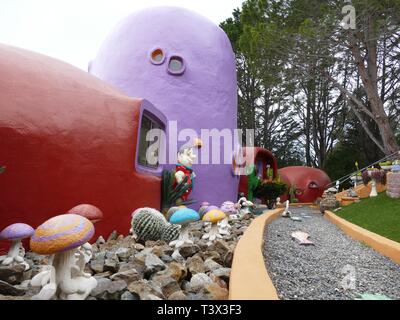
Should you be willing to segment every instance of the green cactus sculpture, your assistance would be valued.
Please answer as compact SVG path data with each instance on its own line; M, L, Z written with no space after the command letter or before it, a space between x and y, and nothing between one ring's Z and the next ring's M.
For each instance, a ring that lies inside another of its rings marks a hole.
M163 230L161 236L161 240L165 241L167 244L173 241L178 239L180 233L181 227L180 225L167 223L167 224Z
M187 185L188 177L185 177L181 183L179 183L174 189L175 174L175 170L164 170L162 174L162 180L161 201L161 205L162 211L165 215L170 207L178 205L189 205L196 202L195 200L179 201L181 202L177 203L184 193L191 187Z
M132 224L132 231L136 234L138 242L144 242L150 240L155 241L159 240L163 240L169 242L178 238L179 234L180 226L172 226L164 217L160 212L154 209L150 208L141 208L136 211L133 216L131 224Z

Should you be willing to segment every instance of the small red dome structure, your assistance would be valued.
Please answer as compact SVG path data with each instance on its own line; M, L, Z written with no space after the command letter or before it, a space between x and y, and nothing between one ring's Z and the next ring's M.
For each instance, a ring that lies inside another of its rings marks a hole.
M256 167L258 176L263 180L268 178L268 174L267 171L270 170L269 175L276 179L278 172L278 165L277 160L271 151L260 147L243 147L243 157L245 158L249 153L253 152L254 156L254 164ZM240 176L239 193L243 193L246 198L248 195L248 177L245 175Z
M282 181L288 184L289 188L294 188L296 197L300 203L311 203L315 201L318 197L321 197L324 191L331 182L329 176L323 171L319 169L315 168L300 166L294 166L292 167L286 167L279 170L279 174ZM287 194L286 196L283 196L281 201L286 201L288 198Z

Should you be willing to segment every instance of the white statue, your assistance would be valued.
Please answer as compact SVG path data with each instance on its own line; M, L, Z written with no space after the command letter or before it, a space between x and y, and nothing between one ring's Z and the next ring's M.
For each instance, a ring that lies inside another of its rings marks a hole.
M178 164L176 166L175 173L175 177L174 188L183 181L186 176L188 178L187 182L186 182L189 186L188 190L181 196L181 200L187 201L189 196L192 191L193 187L193 183L196 176L192 168L192 166L196 158L193 148L201 148L203 142L199 139L195 139L193 146L183 148L178 152L177 159Z
M291 217L291 212L289 210L289 201L288 199L285 203L285 209L283 213L282 212L282 217Z
M242 219L246 214L250 214L252 209L255 207L253 203L245 198L246 197L243 197L238 200L239 210L239 219Z
M76 261L74 266L72 268L72 275L75 276L82 276L87 278L91 277L91 274L83 272L87 263L92 259L93 253L92 247L90 243L85 243L85 244L78 248L75 254Z

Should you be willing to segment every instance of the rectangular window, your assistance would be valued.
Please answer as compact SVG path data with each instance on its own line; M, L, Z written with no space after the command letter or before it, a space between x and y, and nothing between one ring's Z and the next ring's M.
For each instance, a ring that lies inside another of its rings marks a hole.
M158 159L161 145L160 146L161 139L160 135L154 136L149 137L155 140L151 141L147 141L147 136L150 130L155 129L162 130L161 126L155 121L146 115L143 115L141 124L140 133L139 146L138 163L143 166L148 167L155 169L158 168L159 163ZM151 149L148 148L151 146Z

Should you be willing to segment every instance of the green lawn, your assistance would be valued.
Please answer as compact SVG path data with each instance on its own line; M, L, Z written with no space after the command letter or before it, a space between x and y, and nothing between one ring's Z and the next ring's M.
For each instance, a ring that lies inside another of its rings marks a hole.
M387 196L385 192L384 192L373 198L362 199L361 202L350 205L336 212L337 215L353 223L380 235L395 241L400 242L400 199L392 199Z

